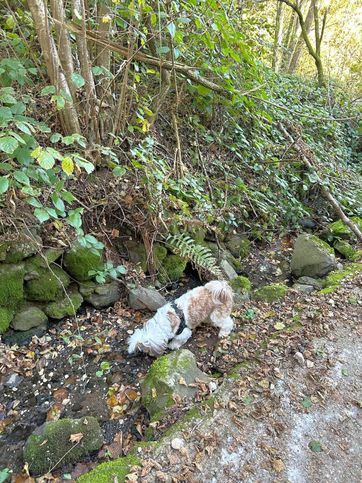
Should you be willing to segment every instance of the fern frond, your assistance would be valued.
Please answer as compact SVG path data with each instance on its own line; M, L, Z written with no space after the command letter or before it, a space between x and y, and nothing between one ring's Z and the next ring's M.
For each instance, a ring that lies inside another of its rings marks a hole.
M186 234L176 234L167 236L166 242L174 253L190 261L198 271L204 271L208 272L217 278L223 278L222 270L219 267L217 262L210 249L204 246L197 244L193 238Z

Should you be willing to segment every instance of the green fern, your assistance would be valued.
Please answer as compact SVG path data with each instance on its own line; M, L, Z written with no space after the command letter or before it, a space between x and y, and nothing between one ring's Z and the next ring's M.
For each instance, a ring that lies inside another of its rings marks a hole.
M185 234L176 234L167 236L166 242L174 253L190 261L199 272L207 272L218 278L223 278L223 274L217 263L217 262L210 249L204 246L197 244L193 238Z

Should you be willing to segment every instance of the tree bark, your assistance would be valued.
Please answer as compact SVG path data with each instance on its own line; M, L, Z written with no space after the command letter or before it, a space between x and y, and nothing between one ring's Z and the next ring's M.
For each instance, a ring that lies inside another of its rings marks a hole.
M280 61L280 51L282 44L283 33L284 23L284 16L283 3L279 1L278 2L276 16L275 34L273 52L272 68L278 73Z
M291 55L290 61L287 69L288 73L294 73L298 66L301 57L304 41L303 36L304 35L300 34L296 44L294 50ZM311 0L307 15L305 21L306 30L309 36L309 34L312 26L314 14L314 9L312 0Z
M33 18L34 23L42 53L45 61L50 82L55 86L57 94L60 94L63 89L68 96L72 97L71 91L64 73L62 67L58 51L53 38L50 33L49 18L48 11L43 0L28 0L28 5ZM66 101L64 109L58 112L59 114L63 130L67 134L80 133L81 131L77 114L73 102Z

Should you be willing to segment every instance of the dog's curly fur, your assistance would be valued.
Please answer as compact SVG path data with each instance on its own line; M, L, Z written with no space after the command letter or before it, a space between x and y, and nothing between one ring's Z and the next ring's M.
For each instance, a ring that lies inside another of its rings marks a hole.
M163 354L167 348L172 349L177 349L183 345L191 336L193 331L200 323L207 321L212 325L219 328L219 338L227 335L233 330L233 321L230 315L232 310L233 302L233 293L231 288L226 281L212 281L201 287L198 287L186 293L174 302L183 313L186 325L185 329L178 335L176 335L181 322L181 319L170 303L161 307L151 319L147 321L142 329L137 329L128 341L129 345L128 352L131 354L138 350L149 354L152 356L157 356Z

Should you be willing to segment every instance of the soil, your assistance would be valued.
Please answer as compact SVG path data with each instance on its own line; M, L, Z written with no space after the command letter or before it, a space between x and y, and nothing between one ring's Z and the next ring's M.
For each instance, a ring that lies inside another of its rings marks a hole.
M234 313L235 329L230 338L219 341L215 330L206 326L200 327L186 345L195 355L200 368L214 377L219 386L229 379L225 376L242 363L230 387L225 407L217 407L207 415L207 422L202 420L182 434L187 444L183 452L161 447L157 453L141 452L142 468L136 472L139 481L175 481L252 482L263 481L318 482L322 481L345 482L360 481L358 451L362 444L360 426L357 419L361 408L361 344L359 338L362 297L362 275L346 282L335 293L323 296L315 294L307 296L291 291L285 300L271 304L250 302L240 311ZM140 382L154 359L144 355L128 356L126 339L150 314L130 310L120 303L116 308L100 311L88 308L75 319L68 319L52 327L43 338L34 337L28 345L21 347L0 346L0 468L8 467L18 476L23 469L22 448L28 436L45 422L68 416L77 418L87 414L95 414L99 419L104 433L105 445L98 453L77 465L59 468L52 473L56 481L77 477L101 462L127 454L137 442L144 439L144 433L149 424L148 416L140 405ZM179 403L160 423L155 432L157 439L190 408ZM8 387L7 382L14 373L21 378L17 387ZM189 286L189 281L184 279L184 284L168 295L173 298Z

